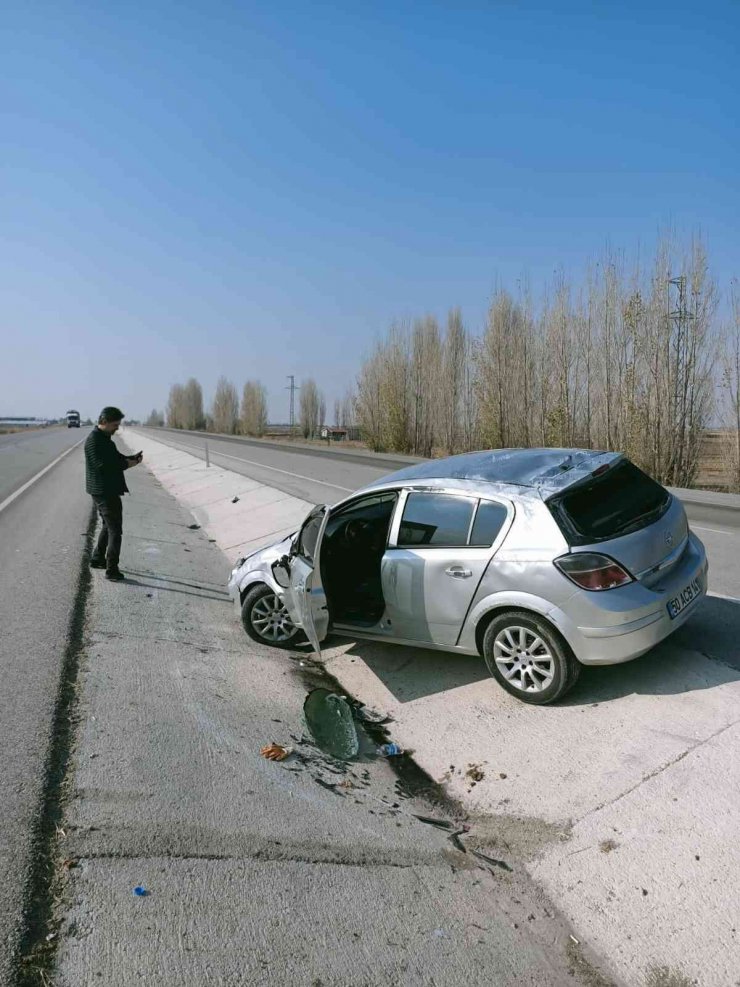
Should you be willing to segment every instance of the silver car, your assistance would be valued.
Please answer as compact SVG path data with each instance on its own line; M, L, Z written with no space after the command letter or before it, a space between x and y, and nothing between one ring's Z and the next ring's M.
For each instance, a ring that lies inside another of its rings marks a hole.
M236 563L228 585L249 636L262 643L291 648L303 632L317 653L330 630L339 635L483 656L492 676L509 692L527 703L546 704L561 698L575 683L582 665L616 664L642 655L679 627L696 609L707 588L707 560L702 542L690 531L682 503L619 453L547 448L476 452L414 465L375 482L332 507L313 508L298 532Z

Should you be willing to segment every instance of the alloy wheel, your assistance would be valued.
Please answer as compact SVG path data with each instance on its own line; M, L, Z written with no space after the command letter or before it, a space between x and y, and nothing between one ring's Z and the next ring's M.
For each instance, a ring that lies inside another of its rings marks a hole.
M555 663L549 648L536 632L527 627L511 625L500 630L494 641L493 656L497 667L505 679L516 689L523 692L542 692L550 686L555 674Z
M296 634L297 630L281 600L274 594L267 594L258 599L252 608L250 618L253 627L262 638L271 643L287 641Z

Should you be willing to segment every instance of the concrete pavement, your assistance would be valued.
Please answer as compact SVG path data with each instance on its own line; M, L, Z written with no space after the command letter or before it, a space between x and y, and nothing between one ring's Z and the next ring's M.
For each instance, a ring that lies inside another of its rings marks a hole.
M701 533L711 554L710 589L715 594L686 626L647 656L626 666L585 671L576 690L558 707L539 709L523 706L497 688L478 661L421 650L378 645L337 643L324 651L326 666L349 692L394 714L393 738L414 751L418 763L476 814L481 831L488 825L490 839L528 856L530 872L565 905L581 936L607 957L615 974L631 984L657 983L660 976L673 977L672 984L730 985L740 965L735 888L740 878L740 863L728 819L737 818L738 778L731 752L738 733L740 686L740 606L735 596L738 537L733 526ZM152 444L147 454L157 473L233 558L295 527L294 521L270 533L258 517L227 497L245 477L204 472L203 464ZM275 509L303 513L308 501L295 503L274 490ZM484 777L472 785L468 766L481 764ZM197 504L186 484L198 478Z
M141 468L130 475L132 498L126 498L122 564L128 582L111 585L94 572L76 715L80 724L59 857L66 859L54 982L57 987L101 983L109 987L137 982L164 985L344 985L490 983L516 985L605 984L552 906L510 855L512 871L489 867L453 847L446 834L414 819L413 812L439 815L455 811L449 804L430 804L400 780L366 740L361 762L345 766L323 756L305 732L301 708L308 689L327 682L322 667L313 668L306 653L291 654L255 646L244 634L224 590L229 565L203 529L192 530L193 517ZM282 765L263 760L258 749L272 740L296 746L296 756ZM177 475L195 498L203 475L169 463L170 478ZM132 442L153 459L151 446L137 437ZM232 504L229 493L219 486L217 502ZM248 509L267 523L261 504ZM147 896L134 897L134 886L145 886ZM252 491L241 488L237 509ZM214 512L216 500L199 508Z

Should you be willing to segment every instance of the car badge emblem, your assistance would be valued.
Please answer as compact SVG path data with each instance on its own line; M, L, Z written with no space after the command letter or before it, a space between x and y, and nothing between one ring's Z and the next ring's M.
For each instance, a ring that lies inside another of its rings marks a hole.
M667 531L665 534L665 541L668 546L671 546L673 543L673 536L671 532Z

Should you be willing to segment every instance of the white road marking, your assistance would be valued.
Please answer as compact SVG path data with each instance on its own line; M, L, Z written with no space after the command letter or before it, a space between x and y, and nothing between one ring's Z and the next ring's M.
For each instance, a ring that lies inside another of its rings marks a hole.
M715 591L710 591L706 594L711 597L714 597L729 601L731 602L740 603L740 599L736 597L731 596Z
M718 529L694 524L689 522L690 527L695 530L706 531L725 535L729 534L732 535L736 535L738 532L727 529Z
M211 457L216 456L233 460L239 462L257 466L263 469L274 471L286 475L305 480L309 482L341 490L347 492L354 492L354 488L347 488L310 477L263 464L256 461L252 461L215 451L209 450ZM203 451L201 447L192 446L185 446L191 449L196 449Z
M0 513L7 507L33 484L56 465L60 461L72 451L86 440L81 439L74 445L66 450L49 464L36 474L8 497L0 503Z

